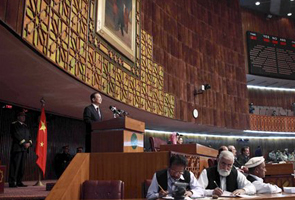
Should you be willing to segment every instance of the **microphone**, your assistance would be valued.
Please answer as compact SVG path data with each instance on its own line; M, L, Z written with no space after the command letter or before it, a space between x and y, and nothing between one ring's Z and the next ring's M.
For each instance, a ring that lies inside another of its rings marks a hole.
M115 114L116 114L120 115L121 114L117 109L115 106L111 106L109 107L111 111Z
M117 110L119 111L121 115L126 116L130 114L126 111L122 110Z

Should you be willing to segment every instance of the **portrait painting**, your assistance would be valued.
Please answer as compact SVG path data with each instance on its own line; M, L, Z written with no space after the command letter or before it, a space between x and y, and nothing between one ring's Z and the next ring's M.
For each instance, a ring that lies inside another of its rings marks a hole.
M97 13L97 31L108 43L114 47L131 60L133 61L135 56L135 41L136 21L135 17L136 7L136 0L98 0Z

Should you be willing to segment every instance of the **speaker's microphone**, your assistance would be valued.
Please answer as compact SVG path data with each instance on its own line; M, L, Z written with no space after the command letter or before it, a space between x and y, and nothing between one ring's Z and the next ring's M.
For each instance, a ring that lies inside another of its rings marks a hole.
M121 115L120 114L120 113L115 106L111 106L109 107L111 111L115 114Z
M118 111L122 114L120 115L126 116L130 114L128 112L123 110L120 110Z

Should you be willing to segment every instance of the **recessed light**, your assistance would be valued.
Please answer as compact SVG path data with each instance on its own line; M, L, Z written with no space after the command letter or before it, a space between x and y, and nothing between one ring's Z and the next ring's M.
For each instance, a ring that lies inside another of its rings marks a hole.
M258 1L256 2L255 3L256 6L260 5L260 2Z
M292 13L288 13L287 16L292 16Z
M291 2L295 0L290 0Z

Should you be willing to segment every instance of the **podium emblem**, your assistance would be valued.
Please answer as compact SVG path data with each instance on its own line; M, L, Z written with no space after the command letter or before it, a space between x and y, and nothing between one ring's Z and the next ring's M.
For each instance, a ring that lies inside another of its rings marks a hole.
M132 149L136 149L138 145L138 139L136 133L133 133L131 137L131 145Z

